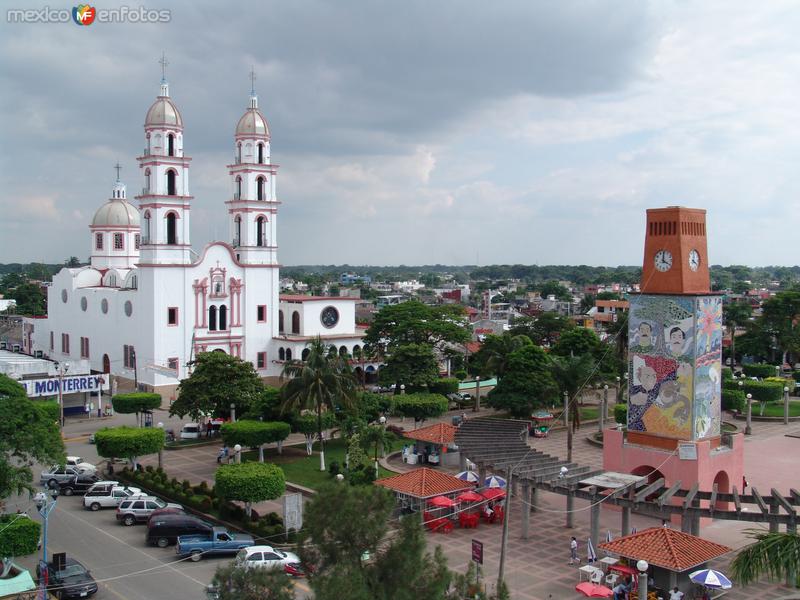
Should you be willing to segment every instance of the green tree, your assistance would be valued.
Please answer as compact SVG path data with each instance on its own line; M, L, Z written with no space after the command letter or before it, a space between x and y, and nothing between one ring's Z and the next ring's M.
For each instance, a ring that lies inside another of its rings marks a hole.
M445 600L510 600L510 595L507 587L505 581L503 581L499 590L493 594L488 594L484 591L481 582L482 569L470 560L465 574L456 574L452 583L450 591Z
M283 570L276 569L249 568L239 565L234 562L230 562L218 566L211 583L217 591L219 600L295 600L294 586L290 578Z
M316 600L419 600L444 600L451 576L442 553L438 551L432 555L425 552L425 536L418 516L405 517L393 535L390 529L390 516L395 505L394 497L382 487L330 484L321 488L305 507L304 531L299 542L299 553L304 562L315 565L314 571L309 574L308 582Z
M366 449L374 449L374 456L375 478L377 479L379 475L379 463L378 459L379 453L383 456L387 450L391 450L395 438L394 434L390 433L381 425L371 425L364 428L360 433L360 440Z
M240 501L245 503L247 515L251 516L252 503L275 499L283 495L285 491L285 478L283 470L275 464L248 462L247 463L223 465L217 468L215 475L215 490L218 496L230 501Z
M564 301L572 301L572 295L567 288L556 281L552 280L544 283L539 286L539 290L542 298L546 298L551 295L555 296L557 300Z
M535 318L525 317L516 319L509 333L514 336L519 335L527 335L536 345L548 347L554 345L564 331L571 329L575 326L567 317L551 312L545 312Z
M530 345L513 352L509 357L505 376L487 396L489 405L500 410L505 410L518 418L528 418L534 409L552 405L557 401L558 387L551 373L551 359L543 349L537 346Z
M507 371L510 356L514 352L533 343L527 335L513 335L505 332L502 336L488 335L483 342L479 351L473 355L471 366L479 375L492 375L501 380Z
M170 408L170 415L177 415L181 417L188 414L193 421L199 421L201 416L213 414L220 416L230 415L230 405L234 404L241 415L247 413L251 406L263 393L263 383L251 363L222 352L198 353L192 364L192 374L186 379L182 380L178 388L178 397Z
M552 360L552 374L562 395L566 392L569 399L569 409L573 430L580 429L580 414L578 398L578 394L581 389L597 381L597 377L594 360L590 354L585 354L581 356L554 356Z
M399 393L401 385L405 385L409 391L417 391L425 388L439 378L439 371L436 359L432 348L426 344L417 344L411 343L394 348L388 358L386 366L380 370L380 380L385 383L395 385L395 393Z
M465 310L462 306L454 304L431 306L412 300L401 304L386 306L379 311L364 336L364 341L368 351L384 356L390 353L393 348L410 344L424 344L438 348L450 343L466 343L470 338Z
M269 386L264 386L261 392L255 399L246 413L242 413L242 417L248 419L256 420L260 419L266 421L279 421L286 415L282 415L281 406L282 401L280 388Z
M282 453L282 442L291 434L291 427L288 423L279 421L267 422L243 419L236 422L230 422L222 425L221 432L224 441L227 446L231 447L237 444L250 448L259 447L259 462L264 462L264 444L277 443L278 454Z
M78 258L74 256L70 256L65 262L65 266L69 268L76 268L81 266L81 262Z
M140 413L151 411L161 406L162 399L159 393L133 392L114 395L112 398L112 405L115 413L128 414L136 414L137 424L141 425L140 418Z
M405 417L414 418L415 423L440 416L446 412L448 407L448 402L447 398L439 394L419 393L412 393L395 396L394 411Z
M290 361L284 367L281 379L288 380L282 391L284 401L282 410L299 410L304 409L315 410L317 417L317 432L320 443L320 470L325 472L324 446L322 420L323 408L333 410L337 407L348 409L356 402L356 381L349 364L347 360L333 353L329 353L318 335L308 346L309 353L305 361Z
M37 551L40 538L41 524L31 519L25 514L5 514L0 516L0 559L2 559L2 569L0 573L0 578L6 577L12 565L12 558L32 554Z
M800 536L795 532L777 532L773 533L761 530L748 530L748 534L755 542L738 553L731 564L733 576L744 586L757 581L765 575L770 579L785 580L791 585L798 587L798 574L800 574Z
M752 316L752 306L747 302L731 302L723 305L723 319L729 330L731 335L731 349L730 353L731 359L731 368L735 367L735 348L736 328L748 322Z
M796 356L800 351L800 311L800 291L792 290L778 293L763 303L762 308L761 324L774 339L780 354L781 365L787 361L787 355Z
M65 463L64 448L57 421L53 419L47 407L49 403L43 402L37 404L28 398L24 388L17 382L4 375L0 375L0 500L16 493L33 492L33 481L32 466L36 463L44 464Z
M323 431L331 428L335 425L336 421L334 414L328 411L323 411L319 418L315 413L310 412L296 416L292 422L292 427L295 432L302 433L305 437L307 454L310 456L313 451L313 443L315 439L321 439L319 432L321 427Z
M159 428L135 428L122 426L120 427L99 429L95 434L95 441L98 454L105 458L125 457L129 459L132 465L136 467L138 457L157 453L164 447L165 435L164 430Z
M31 282L26 282L19 285L11 291L6 293L6 297L16 300L15 312L20 315L39 316L46 314L46 298L39 285Z

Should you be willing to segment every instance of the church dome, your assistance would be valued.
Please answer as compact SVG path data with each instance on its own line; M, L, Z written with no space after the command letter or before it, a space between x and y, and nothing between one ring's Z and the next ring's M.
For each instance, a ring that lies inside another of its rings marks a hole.
M239 120L236 129L236 136L261 136L269 138L270 134L268 125L265 118L257 108L249 108Z
M182 118L178 109L168 96L160 95L149 109L146 116L145 127L152 126L169 126L183 128Z
M138 210L131 204L124 199L116 198L112 198L97 210L92 221L92 226L134 227L139 227L140 223L140 216Z

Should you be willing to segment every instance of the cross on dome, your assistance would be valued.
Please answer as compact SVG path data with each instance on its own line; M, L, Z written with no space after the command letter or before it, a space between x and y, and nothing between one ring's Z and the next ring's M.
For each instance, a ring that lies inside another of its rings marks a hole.
M255 75L254 67L251 67L250 75L249 75L251 82L251 96L256 96L254 86L256 78L256 73Z
M166 69L169 63L167 59L166 58L165 53L166 52L162 51L162 56L160 60L158 61L162 68L162 83L166 83Z
M118 161L114 167L117 172L117 174L116 181L119 182L120 180L120 172L122 168Z

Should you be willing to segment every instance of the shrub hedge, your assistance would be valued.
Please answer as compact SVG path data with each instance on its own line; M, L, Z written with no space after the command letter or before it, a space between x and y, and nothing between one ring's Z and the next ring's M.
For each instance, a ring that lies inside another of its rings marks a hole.
M614 413L614 418L616 422L623 425L627 425L627 411L628 413L627 405L622 403L614 405L613 409Z
M428 384L428 389L430 393L445 395L459 392L459 380L453 376L449 378L441 378L433 382Z
M722 408L725 410L735 410L738 412L744 412L746 409L746 395L744 392L737 389L722 389Z
M764 378L774 376L776 372L776 366L763 363L754 363L750 364L746 364L742 365L742 369L745 375L749 377L755 377Z
M14 514L0 515L0 557L8 558L32 554L37 551L41 528L40 523L24 515Z
M228 500L237 500L245 502L257 502L279 498L285 492L285 477L282 469L275 464L265 463L248 462L240 464L223 465L218 468L215 474L215 487L217 495Z
M271 422L264 422L252 420L240 420L236 422L223 424L221 430L222 437L226 444L231 447L237 444L247 447L257 447L269 443L283 441L291 434L291 426L287 423L279 421Z
M766 381L744 380L741 379L737 380L723 380L722 385L722 390L741 391L745 395L751 393L753 400L761 402L776 402L782 400L784 386L786 382L784 380L776 381ZM742 382L741 387L738 382Z
M445 413L448 408L448 401L446 397L439 394L423 393L415 393L413 394L405 394L396 396L394 400L394 410L401 415L419 420L423 420L439 416Z
M160 407L162 400L160 395L156 393L138 392L117 394L112 397L112 405L115 412L126 414L133 414L155 409Z
M145 429L122 426L120 427L99 429L94 436L98 454L106 458L119 457L138 457L156 453L163 447L165 439L164 429L154 428Z

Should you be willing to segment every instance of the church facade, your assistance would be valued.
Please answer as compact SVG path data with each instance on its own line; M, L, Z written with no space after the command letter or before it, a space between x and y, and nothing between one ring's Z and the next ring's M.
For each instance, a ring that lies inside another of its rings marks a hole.
M303 358L307 342L318 335L341 354L359 352L362 336L355 324L355 300L343 297L279 296L277 165L270 163L270 130L252 90L249 105L235 127L233 164L227 165L231 195L221 203L229 224L228 240L208 243L198 255L192 250L190 225L193 200L189 185L191 159L184 151L184 122L164 79L159 94L147 112L144 125L145 147L138 160L143 181L141 192L134 197L139 207L130 202L125 185L117 178L109 200L98 209L90 225L91 261L87 267L61 269L48 289L48 316L26 321L24 349L58 361L87 360L93 371L108 373L171 398L180 379L189 375L189 364L199 352L222 351L251 362L262 377L273 380L279 377L285 361Z

